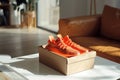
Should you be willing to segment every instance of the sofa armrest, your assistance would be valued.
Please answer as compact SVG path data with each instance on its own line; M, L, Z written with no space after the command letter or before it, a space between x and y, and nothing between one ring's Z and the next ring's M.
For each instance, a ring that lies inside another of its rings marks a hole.
M95 15L97 16L83 16L71 18L67 18L61 19L59 21L59 29L58 33L62 35L62 36L69 35L70 37L79 36L93 36L97 34L98 34L100 26L100 20L101 16L99 15Z

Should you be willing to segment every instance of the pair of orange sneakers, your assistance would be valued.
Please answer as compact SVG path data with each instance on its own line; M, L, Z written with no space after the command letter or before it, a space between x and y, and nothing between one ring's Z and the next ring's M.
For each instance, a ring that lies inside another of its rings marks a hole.
M66 58L70 57L75 56L82 54L89 51L88 50L88 49L85 48L77 44L70 39L68 35L64 37L61 37L63 36L59 34L58 33L57 38L56 40L53 36L49 36L48 45L47 43L46 49L48 49L50 51L54 52L54 53L64 57L68 57Z

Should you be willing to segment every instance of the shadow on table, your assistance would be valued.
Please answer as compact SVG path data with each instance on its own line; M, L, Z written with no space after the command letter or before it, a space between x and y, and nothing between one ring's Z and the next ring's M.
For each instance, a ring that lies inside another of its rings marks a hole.
M39 59L37 58L31 58L29 59L25 59L21 61L11 63L9 64L13 67L15 67L27 70L35 74L44 75L50 75L48 74L55 75L60 75L62 74L58 72L51 68L50 68L47 66L41 63L39 63ZM21 59L22 59L22 58L21 57Z

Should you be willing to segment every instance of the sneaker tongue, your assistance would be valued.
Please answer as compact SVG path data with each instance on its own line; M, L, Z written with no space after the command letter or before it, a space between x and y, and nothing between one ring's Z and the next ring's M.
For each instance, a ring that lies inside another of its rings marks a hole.
M63 38L65 40L63 41L68 41L69 40L69 36L68 35Z

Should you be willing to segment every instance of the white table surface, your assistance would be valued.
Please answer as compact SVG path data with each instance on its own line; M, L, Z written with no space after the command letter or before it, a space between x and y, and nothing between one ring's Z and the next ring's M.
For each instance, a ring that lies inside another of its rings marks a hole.
M93 69L88 70L77 73L70 75L66 76L47 66L41 63L39 63L39 56L37 52L36 54L35 54L24 56L13 58L11 58L7 56L8 57L3 59L2 60L3 56L2 57L0 60L3 64L4 62L6 66L7 65L15 71L21 75L25 77L29 80L118 80L116 79L120 78L120 64L113 62L103 58L97 56L95 59L95 64Z

